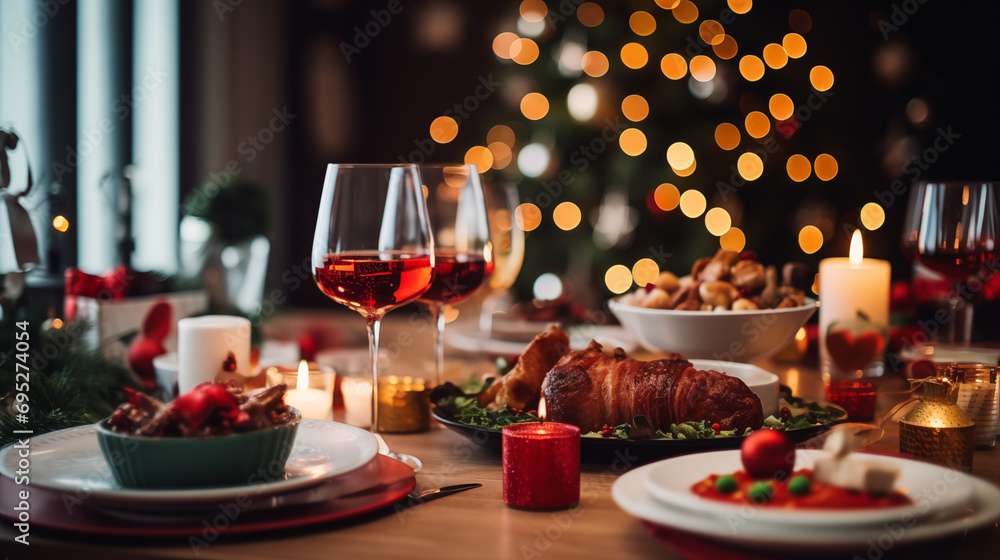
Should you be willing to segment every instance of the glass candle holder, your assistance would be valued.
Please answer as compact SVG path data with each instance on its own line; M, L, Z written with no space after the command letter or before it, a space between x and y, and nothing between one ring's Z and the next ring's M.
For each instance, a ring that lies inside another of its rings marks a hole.
M949 364L945 374L958 384L957 404L975 424L975 448L980 449L990 449L995 447L1000 419L1000 385L997 378L999 368L995 366L972 364Z
M929 378L922 381L922 392L918 404L900 419L900 452L948 467L970 472L972 467L975 430L975 424L956 404L958 394L957 387L947 378Z
M321 370L316 364L307 362L303 359L297 367L281 366L273 366L266 369L267 386L272 387L283 383L288 386L284 399L286 404L298 409L304 418L327 420L332 419L332 412L333 392L336 380L336 372Z
M393 376L387 376L379 379L378 411L379 432L402 433L423 431L428 430L430 425L430 389L425 380L408 376L401 377Z
M514 424L504 427L502 433L502 457L503 497L506 505L524 508L558 508L567 507L579 502L580 492L580 428L568 424L528 422Z

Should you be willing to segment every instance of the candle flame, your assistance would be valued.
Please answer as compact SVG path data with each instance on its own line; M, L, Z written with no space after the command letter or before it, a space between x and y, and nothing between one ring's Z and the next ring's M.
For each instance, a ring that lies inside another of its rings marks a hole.
M298 371L297 384L296 389L308 389L309 385L309 368L307 360L301 360L299 366Z
M863 245L860 230L855 230L851 242L849 254L849 260L851 265L861 265L863 258Z
M546 414L546 404L544 395L543 394L539 402L538 409L538 416L541 421L544 421Z

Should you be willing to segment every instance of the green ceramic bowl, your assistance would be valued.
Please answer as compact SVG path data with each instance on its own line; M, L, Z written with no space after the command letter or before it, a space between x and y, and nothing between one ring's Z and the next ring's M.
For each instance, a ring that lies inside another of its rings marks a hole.
M125 488L164 489L250 484L282 477L301 418L299 411L293 408L294 418L287 424L257 431L213 437L144 437L122 434L112 431L106 418L97 424L97 438L104 457L116 481Z

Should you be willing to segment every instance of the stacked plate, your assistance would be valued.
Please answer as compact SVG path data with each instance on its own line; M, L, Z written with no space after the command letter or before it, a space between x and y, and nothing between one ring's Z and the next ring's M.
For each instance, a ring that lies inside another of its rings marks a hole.
M728 474L742 469L739 450L732 450L679 457L644 466L623 475L613 484L612 495L619 506L632 515L651 523L738 545L775 550L813 548L854 553L864 556L872 545L881 550L959 533L997 522L1000 517L1000 488L990 483L956 471L924 463L894 457L872 456L872 460L890 462L899 466L901 474L896 486L911 498L912 504L892 508L856 510L791 510L746 504L732 504L701 498L690 491L691 485L711 474ZM818 450L798 450L795 469L811 468L816 458L825 453Z
M235 486L161 490L129 489L117 485L99 448L95 426L82 426L34 437L28 441L30 472L28 485L18 476L19 450L11 445L0 451L0 489L3 495L17 496L19 491L28 490L32 525L46 528L99 534L162 536L171 535L200 535L206 531L234 533L282 528L347 518L383 507L401 500L415 485L414 473L408 466L378 454L378 441L369 432L337 422L302 420L283 477ZM17 520L16 501L4 500L0 507L0 516Z

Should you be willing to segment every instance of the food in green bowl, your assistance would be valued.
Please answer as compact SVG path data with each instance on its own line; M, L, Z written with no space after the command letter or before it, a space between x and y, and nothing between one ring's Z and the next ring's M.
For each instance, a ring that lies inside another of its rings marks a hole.
M110 417L97 423L97 437L102 452L116 481L125 488L187 488L258 483L282 477L301 418L299 411L283 403L285 385L276 386L248 397L240 386L233 384L204 383L166 404L137 392Z

